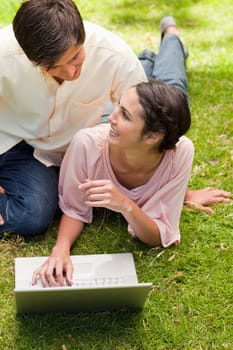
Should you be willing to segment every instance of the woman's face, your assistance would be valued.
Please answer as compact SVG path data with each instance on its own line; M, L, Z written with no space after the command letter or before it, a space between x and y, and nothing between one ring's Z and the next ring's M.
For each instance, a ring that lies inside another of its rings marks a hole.
M139 144L143 142L142 131L144 127L144 122L142 118L141 119L142 108L139 102L138 96L135 88L131 88L121 97L117 106L108 118L111 126L108 139L110 143L124 145L130 147L134 147Z

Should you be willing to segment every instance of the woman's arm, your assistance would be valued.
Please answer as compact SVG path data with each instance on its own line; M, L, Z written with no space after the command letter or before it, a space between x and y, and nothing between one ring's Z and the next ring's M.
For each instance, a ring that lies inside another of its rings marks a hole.
M136 203L127 197L125 197L124 206L123 204L121 212L128 223L133 229L138 239L139 239L148 245L153 247L162 246L161 242L160 231L158 226L155 221L154 221L144 212L139 207Z
M88 180L85 183L80 185L79 188L85 192L85 197L86 199L85 204L92 207L105 207L111 210L121 213L134 230L137 237L145 243L151 246L161 246L160 234L159 229L156 223L147 215L142 211L136 203L129 198L123 193L113 184L111 180L96 180L92 181Z
M34 271L32 279L32 285L36 284L37 279L40 279L43 286L65 286L65 280L67 284L72 285L72 278L73 268L72 263L70 257L70 249L72 245L81 233L83 229L84 223L79 220L70 217L66 215L63 215L60 222L57 239L50 256L45 262L44 264Z

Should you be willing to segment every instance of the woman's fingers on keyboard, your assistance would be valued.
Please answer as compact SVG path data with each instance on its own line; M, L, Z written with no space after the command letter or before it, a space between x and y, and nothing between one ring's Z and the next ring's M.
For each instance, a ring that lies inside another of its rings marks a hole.
M53 260L49 258L45 261L46 262L39 267L39 268L34 271L32 279L32 285L36 285L36 284L40 283L45 287L54 286L58 285L54 277L54 268L55 268Z

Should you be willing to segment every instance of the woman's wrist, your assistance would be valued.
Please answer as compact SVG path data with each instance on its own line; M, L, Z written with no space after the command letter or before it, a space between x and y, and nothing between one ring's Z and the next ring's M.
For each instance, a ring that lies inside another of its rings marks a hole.
M132 201L127 197L126 199L122 201L121 213L123 216L127 215L131 213L133 209Z
M62 244L58 243L60 244L55 244L55 245L52 250L52 255L56 255L59 254L60 256L61 252L63 254L68 254L69 256L70 252L70 245L68 244Z

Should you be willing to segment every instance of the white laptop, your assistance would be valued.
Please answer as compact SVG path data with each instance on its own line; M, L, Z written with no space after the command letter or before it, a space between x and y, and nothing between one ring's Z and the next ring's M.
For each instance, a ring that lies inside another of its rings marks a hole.
M37 257L15 258L15 287L16 313L46 313L67 312L72 313L122 309L126 308L135 309L142 309L144 304L153 283L139 283L136 272L132 253L121 253L119 254L107 254L79 255L71 256L74 268L73 277L74 284L72 286L56 287L43 287L40 283L34 286L31 283L33 271L41 265L48 257Z

